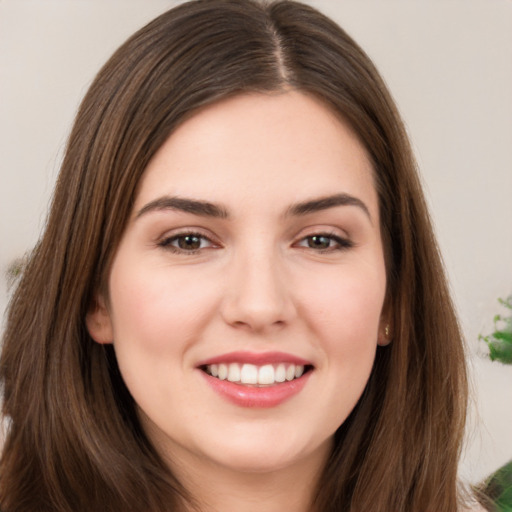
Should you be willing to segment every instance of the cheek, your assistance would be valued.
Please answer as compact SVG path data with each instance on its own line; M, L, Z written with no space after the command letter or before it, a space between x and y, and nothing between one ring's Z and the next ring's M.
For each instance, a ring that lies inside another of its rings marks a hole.
M209 320L215 298L213 294L214 287L201 287L198 282L190 279L190 274L173 268L172 276L169 267L142 269L130 264L128 270L121 264L112 269L110 284L114 338L118 343L140 345L146 350L153 350L157 352L181 350L193 336L194 332Z
M325 423L330 428L329 432L335 431L346 419L357 403L366 386L372 370L376 353L379 323L384 298L385 280L379 281L378 276L372 275L364 278L353 273L337 280L331 280L328 294L319 289L314 308L310 308L310 325L315 332L320 351L324 356L321 364L322 386L325 401L323 409L328 411Z
M181 377L187 360L185 356L211 315L215 299L213 286L206 289L190 279L190 274L164 266L147 269L127 259L117 261L112 270L110 280L110 294L114 335L114 346L119 367L126 385L141 410L151 412L151 417L159 415L154 412L162 409L162 403L169 403L169 389L173 389L173 401L182 396L190 396L191 391L186 388Z
M351 403L339 405L343 408L354 406L368 380L373 364L376 351L380 320L385 292L385 272L369 271L367 267L359 268L352 266L344 271L332 274L329 279L322 280L329 286L310 285L309 302L303 302L303 317L307 319L311 329L315 332L320 351L324 354L324 365L331 370L328 386L333 395L339 396L339 388L344 389L344 397Z
M350 339L354 336L373 333L377 335L385 291L385 280L373 273L366 275L358 275L354 272L349 272L344 275L331 277L328 286L317 286L309 287L310 292L308 293L309 313L312 322L331 336L338 339L336 333L342 334Z

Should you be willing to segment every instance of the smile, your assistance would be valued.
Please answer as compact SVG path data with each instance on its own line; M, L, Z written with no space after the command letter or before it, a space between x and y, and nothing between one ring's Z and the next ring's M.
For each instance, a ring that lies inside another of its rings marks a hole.
M308 366L290 363L281 363L258 365L253 364L232 362L206 365L202 368L207 374L220 380L226 380L233 383L238 383L242 385L265 386L275 385L277 383L289 382L301 377L310 367Z
M240 407L249 408L266 408L278 406L300 394L314 372L314 367L311 362L295 355L279 352L272 352L258 353L243 351L238 351L221 355L199 362L197 368L207 384L214 392L225 400Z

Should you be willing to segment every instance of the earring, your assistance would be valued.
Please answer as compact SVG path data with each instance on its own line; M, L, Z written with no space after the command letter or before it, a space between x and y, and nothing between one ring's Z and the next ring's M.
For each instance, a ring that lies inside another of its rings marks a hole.
M389 325L386 325L385 328L385 334L386 338L389 338L390 331L389 330Z

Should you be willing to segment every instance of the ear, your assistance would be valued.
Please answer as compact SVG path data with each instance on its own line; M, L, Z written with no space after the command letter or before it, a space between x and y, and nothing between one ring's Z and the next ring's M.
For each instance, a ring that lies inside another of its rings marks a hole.
M105 299L100 295L96 297L91 305L90 309L86 316L86 326L90 335L97 343L104 344L109 344L113 342L113 329L110 314L107 308Z

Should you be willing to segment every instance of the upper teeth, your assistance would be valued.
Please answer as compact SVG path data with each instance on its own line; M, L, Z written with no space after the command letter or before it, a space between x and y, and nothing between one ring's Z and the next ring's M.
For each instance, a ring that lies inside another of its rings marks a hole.
M215 377L221 380L227 380L231 382L239 382L242 384L267 385L286 381L290 381L301 376L304 372L304 366L300 365L279 363L275 365L269 364L258 366L251 364L244 364L236 363L224 364L219 364L206 365L206 372Z

